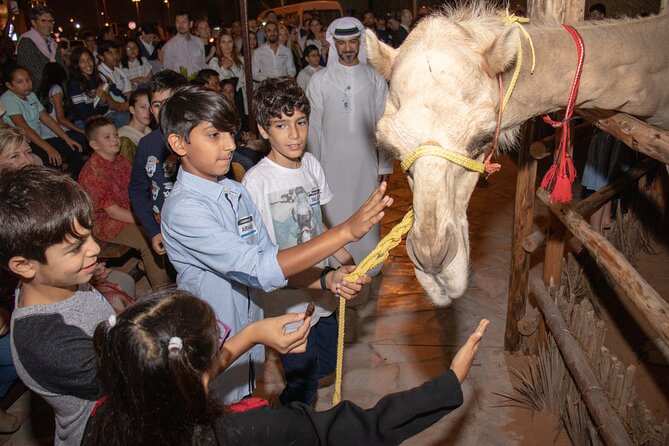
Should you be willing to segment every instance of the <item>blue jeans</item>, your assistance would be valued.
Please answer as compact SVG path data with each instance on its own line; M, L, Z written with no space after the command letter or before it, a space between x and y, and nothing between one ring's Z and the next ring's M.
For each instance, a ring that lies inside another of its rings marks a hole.
M118 128L124 127L124 126L128 125L131 119L130 114L127 112L108 111L107 116L113 121L115 126Z
M321 317L317 323L312 327L308 337L306 352L297 354L291 354L279 355L282 363L286 380L286 386L280 396L280 401L284 405L294 401L298 401L310 405L314 403L318 387L318 380L333 373L336 366L337 334L338 326L336 317L334 313L327 317Z
M0 337L0 398L5 395L13 383L18 377L13 361L10 344L10 333Z

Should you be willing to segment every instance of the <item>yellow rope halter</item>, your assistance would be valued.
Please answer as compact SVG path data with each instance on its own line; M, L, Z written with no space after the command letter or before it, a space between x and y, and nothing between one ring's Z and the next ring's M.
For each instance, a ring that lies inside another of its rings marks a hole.
M534 46L531 37L523 25L523 23L528 23L529 19L527 18L519 17L514 14L508 15L508 9L507 14L502 20L503 23L508 26L514 25L518 27L528 41L531 49L532 57L532 67L530 73L533 74L536 62L536 58ZM516 64L509 87L502 102L502 112L506 107L508 102L514 89L519 76L522 65L523 55L521 38L519 37L518 42L517 59Z
M433 156L440 157L471 171L477 172L481 174L485 173L485 167L483 163L456 152L444 148L437 145L427 144L421 146L410 153L401 163L401 168L406 173L409 169L418 158L424 156Z
M414 222L414 211L410 209L399 224L394 227L379 243L376 248L357 265L356 269L345 278L346 281L352 283L363 276L373 268L387 259L389 252L399 244L402 238L411 228ZM435 156L443 158L468 170L483 174L486 170L484 163L470 158L465 155L446 149L435 144L425 144L410 153L401 163L401 167L405 173L420 156ZM333 398L333 406L341 402L341 390L343 367L343 360L346 300L339 296L338 323L337 356L335 383ZM535 53L532 40L522 24L528 22L529 19L518 17L514 14L505 16L503 22L507 25L517 25L529 42L532 52L533 59L531 73L533 73L535 66ZM519 75L522 63L522 45L519 37L518 46L518 51L516 67L508 90L501 105L503 111L512 93Z

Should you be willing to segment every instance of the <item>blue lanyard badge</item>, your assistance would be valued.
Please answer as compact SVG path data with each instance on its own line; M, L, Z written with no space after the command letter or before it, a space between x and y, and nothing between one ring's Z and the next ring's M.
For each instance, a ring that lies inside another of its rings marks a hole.
M252 214L239 219L237 223L238 227L238 232L241 238L245 238L254 234L257 232Z

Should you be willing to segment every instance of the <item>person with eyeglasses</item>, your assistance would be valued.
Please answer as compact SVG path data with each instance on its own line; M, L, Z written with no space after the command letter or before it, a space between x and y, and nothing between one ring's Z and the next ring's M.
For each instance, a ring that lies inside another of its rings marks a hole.
M29 71L33 81L33 89L35 92L41 83L43 70L45 65L50 62L57 62L66 69L65 62L52 35L54 24L54 14L52 10L44 6L38 6L31 9L30 15L30 19L32 27L20 37L17 49L17 63Z

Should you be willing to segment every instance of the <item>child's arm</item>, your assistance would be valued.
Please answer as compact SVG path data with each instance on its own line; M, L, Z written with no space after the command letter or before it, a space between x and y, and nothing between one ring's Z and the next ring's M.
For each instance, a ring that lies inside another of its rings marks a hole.
M69 146L73 151L77 151L81 152L82 148L80 144L70 138L62 129L58 124L46 111L42 110L39 115L41 122L45 125L51 130Z
M342 248L333 254L333 256L342 266L353 265L355 266L355 261L352 256L345 248ZM329 229L323 221L323 230L326 231Z
M350 265L327 271L314 267L290 277L288 283L289 287L296 288L323 289L323 281L325 284L325 288L346 299L351 299L357 295L361 290L364 284L368 284L371 280L368 276L364 276L355 283L349 283L343 280L346 276L355 270L356 265ZM321 279L325 272L325 277Z
M47 142L33 129L28 124L23 116L23 115L18 114L16 115L10 115L9 117L15 127L23 129L30 142L36 145L47 153L50 163L55 166L60 166L62 163L62 158L58 151Z
M83 134L86 132L76 126L66 117L63 104L63 92L59 92L52 95L54 108L56 116L57 123L73 131Z
M290 353L303 353L306 349L306 343L310 328L310 317L305 318L305 313L291 313L282 316L267 318L253 323L245 327L239 332L224 343L219 353L218 370L216 374L220 373L228 367L237 359L256 344L262 344L283 354ZM286 334L284 326L301 320L305 321L296 331Z
M135 224L134 218L132 214L129 210L125 209L118 205L114 204L114 205L104 208L104 211L108 214L110 218L127 223L131 224Z
M366 202L349 219L309 241L293 247L278 251L278 261L285 277L290 277L305 270L305 265L314 265L340 249L348 243L357 241L361 238L377 223L384 217L383 209L392 205L393 199L384 195L387 185L384 181L372 194Z

